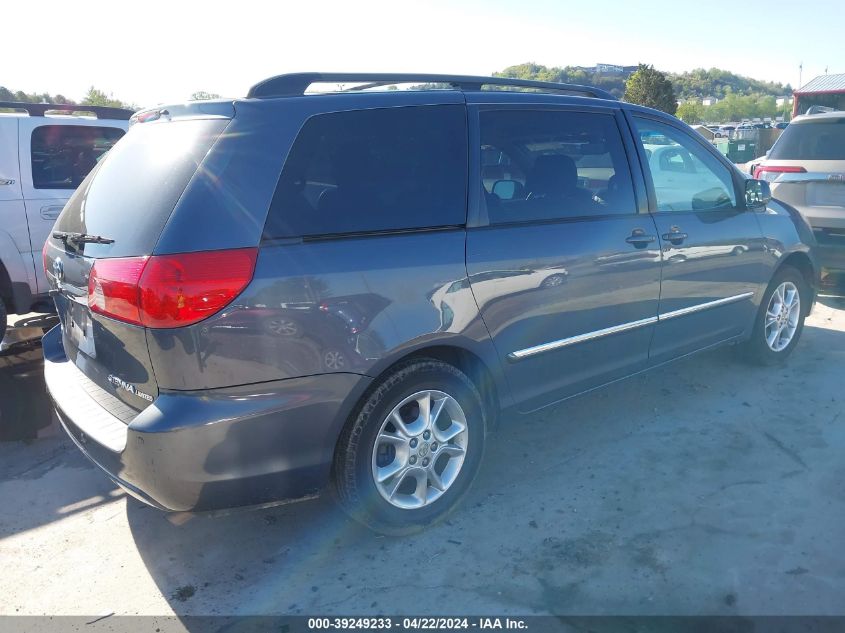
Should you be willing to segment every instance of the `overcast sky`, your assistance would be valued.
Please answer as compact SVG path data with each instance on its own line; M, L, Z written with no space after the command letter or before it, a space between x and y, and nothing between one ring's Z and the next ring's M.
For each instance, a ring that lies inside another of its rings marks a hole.
M842 0L815 0L811 3L710 1L582 0L578 2L535 0L465 0L420 2L349 0L272 1L234 0L103 1L23 0L9 2L3 11L3 33L0 39L0 84L17 91L58 93L79 100L91 85L140 106L184 100L194 91L201 90L242 97L250 85L273 74L298 71L405 71L462 74L489 74L510 65L532 60L548 66L651 63L661 70L682 71L698 67L718 67L756 78L798 84L801 61L804 82L825 71L845 73L845 50L842 27L845 10Z

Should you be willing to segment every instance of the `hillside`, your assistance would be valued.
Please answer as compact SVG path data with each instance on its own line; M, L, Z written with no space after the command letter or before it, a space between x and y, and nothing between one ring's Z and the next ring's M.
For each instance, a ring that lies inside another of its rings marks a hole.
M725 70L713 68L709 69L696 69L682 73L666 73L672 84L678 100L709 97L722 98L730 93L746 96L780 96L792 93L791 85L763 81L738 75ZM524 63L508 67L493 74L498 76L570 83L588 84L607 90L620 99L623 95L627 74L592 72L588 69L570 66L562 67L548 67L533 63Z

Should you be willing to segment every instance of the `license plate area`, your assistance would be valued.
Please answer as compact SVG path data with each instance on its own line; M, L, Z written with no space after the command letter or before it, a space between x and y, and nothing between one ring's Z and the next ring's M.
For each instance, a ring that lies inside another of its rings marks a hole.
M845 207L845 183L835 182L826 183L824 182L811 183L808 198L808 203L813 206L830 206Z
M76 299L68 298L64 321L65 333L71 344L80 352L91 358L96 358L96 350L93 329L93 323L87 303L83 304Z

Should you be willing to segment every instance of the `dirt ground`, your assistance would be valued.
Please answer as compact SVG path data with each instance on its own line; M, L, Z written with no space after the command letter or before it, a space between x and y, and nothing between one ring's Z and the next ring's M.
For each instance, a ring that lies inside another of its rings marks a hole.
M527 419L507 423L491 439L482 472L463 506L448 522L414 537L381 538L351 524L327 499L218 517L163 514L126 497L59 434L33 441L0 443L0 614L419 614L421 604L442 614L845 614L845 299L823 298L809 320L796 354L785 367L765 369L737 364L730 349L699 355L581 397ZM27 356L21 367L6 362L0 382L17 380L14 393L37 416L45 416L35 360ZM49 421L40 417L32 423L42 428Z

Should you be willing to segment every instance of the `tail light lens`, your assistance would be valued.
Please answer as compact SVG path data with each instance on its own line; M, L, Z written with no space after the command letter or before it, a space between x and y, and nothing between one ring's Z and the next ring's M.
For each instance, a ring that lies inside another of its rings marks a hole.
M777 179L778 176L783 173L806 173L806 169L804 167L796 166L779 166L757 165L753 174L754 178L765 180L771 182Z
M120 320L138 325L142 324L140 312L139 289L139 281L148 260L147 256L127 258L101 259L96 261L89 275L88 288L88 304L92 311Z
M130 323L152 328L167 328L180 327L196 323L218 312L232 301L252 281L258 248L240 249L143 257L104 259L97 260L89 276L88 301L92 311Z

